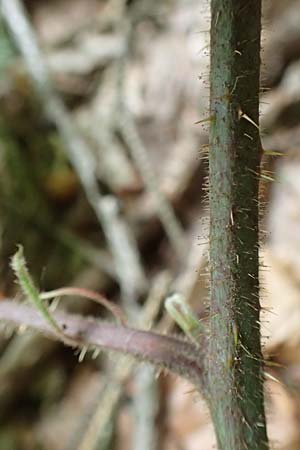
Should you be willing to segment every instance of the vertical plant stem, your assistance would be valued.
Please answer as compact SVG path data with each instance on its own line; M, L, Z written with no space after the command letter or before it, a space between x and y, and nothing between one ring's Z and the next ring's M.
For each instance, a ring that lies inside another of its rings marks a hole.
M211 319L211 333L209 357L209 401L220 450L262 450L268 448L265 422L259 316L260 312L258 270L258 194L260 142L258 125L259 111L260 36L261 30L261 0L211 0L211 80L210 105L212 121L210 132L209 176L210 188L210 215Z
M132 450L154 450L158 449L158 433L156 421L160 405L159 390L157 379L155 379L155 369L152 367L144 366L138 368L135 376L136 394L133 400L133 405L135 417L135 424L134 437L132 445Z

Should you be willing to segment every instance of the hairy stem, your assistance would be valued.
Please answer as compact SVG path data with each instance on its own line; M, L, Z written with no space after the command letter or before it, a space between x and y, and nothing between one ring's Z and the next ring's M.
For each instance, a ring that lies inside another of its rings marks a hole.
M261 0L211 0L211 70L210 115L212 119L210 134L209 174L210 190L210 255L211 277L211 333L209 357L209 401L220 450L262 450L268 448L265 423L259 317L260 312L258 272L258 192L260 141L258 125L259 115L260 34L261 30Z
M140 330L104 322L91 318L65 313L59 311L52 314L53 319L71 341L76 341L79 346L89 348L100 348L134 356L137 360L149 362L156 367L169 370L188 379L198 386L202 379L202 362L203 355L199 354L199 350L191 343L176 337L161 335L153 332ZM9 300L2 300L0 304L0 319L17 326L30 327L55 339L61 339L53 327L32 307Z

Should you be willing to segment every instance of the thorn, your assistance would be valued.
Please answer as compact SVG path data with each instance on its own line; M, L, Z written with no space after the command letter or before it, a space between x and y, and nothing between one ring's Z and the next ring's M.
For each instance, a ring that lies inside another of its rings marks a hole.
M88 348L87 346L84 346L81 350L78 357L78 361L79 363L83 362L85 356L87 352Z
M97 359L101 352L101 349L99 348L95 348L92 355L92 359Z
M263 373L265 378L275 382L283 386L283 384L279 379L272 375L268 372L264 371Z
M266 155L271 156L287 156L286 153L281 152L279 151L267 150L263 149L263 153Z
M244 113L240 108L238 112L239 116L239 119L243 118L253 125L254 126L259 130L259 128L258 124L257 124L245 113Z
M207 117L209 118L205 118L195 122L194 124L196 125L197 124L209 122L210 122L215 118L212 116Z

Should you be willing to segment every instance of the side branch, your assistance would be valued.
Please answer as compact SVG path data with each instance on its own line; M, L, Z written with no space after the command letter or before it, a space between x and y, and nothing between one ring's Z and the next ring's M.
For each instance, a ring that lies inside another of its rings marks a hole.
M199 388L203 375L203 364L201 360L201 351L192 343L176 337L161 335L153 332L134 329L64 312L58 311L52 314L56 322L68 337L77 342L79 347L99 347L104 349L132 355L139 360L148 362L159 368L168 370L186 378ZM55 331L33 307L10 300L0 301L0 319L16 326L30 327L52 338L60 340L60 336Z

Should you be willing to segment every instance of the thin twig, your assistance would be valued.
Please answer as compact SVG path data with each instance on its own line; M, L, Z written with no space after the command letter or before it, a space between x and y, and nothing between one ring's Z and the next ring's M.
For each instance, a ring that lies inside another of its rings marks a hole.
M154 198L158 215L165 230L167 236L179 260L181 260L184 250L185 239L182 227L175 214L173 208L158 187L155 173L148 155L148 152L139 134L131 113L128 109L124 97L124 81L126 77L126 56L130 49L133 38L133 27L131 21L124 18L121 24L126 37L127 47L123 55L119 58L117 68L117 101L115 104L115 111L117 118L117 128L120 132L141 175L147 190Z
M131 154L138 167L147 189L153 196L155 200L158 214L167 235L179 259L181 259L184 254L185 244L185 239L183 229L175 215L173 208L166 198L158 188L157 179L151 164L144 144L139 135L135 124L131 115L124 105L119 115L119 128L123 138L126 143Z
M156 420L159 408L159 387L156 379L155 378L155 370L151 367L138 367L135 377L135 385L136 389L135 396L133 400L134 404L134 414L135 424L133 444L132 446L133 450L156 450L158 447L158 436Z
M139 257L133 234L121 216L118 203L115 197L108 195L100 199L99 206L101 213L103 227L106 233L106 237L112 252L121 289L122 296L127 307L132 308L137 298L137 296L145 287L147 283Z
M122 311L119 307L112 302L107 299L102 295L95 291L89 289L76 287L62 287L57 289L45 292L39 294L40 299L44 300L51 299L58 297L67 296L82 297L87 298L108 309L119 322L124 325L127 322Z

